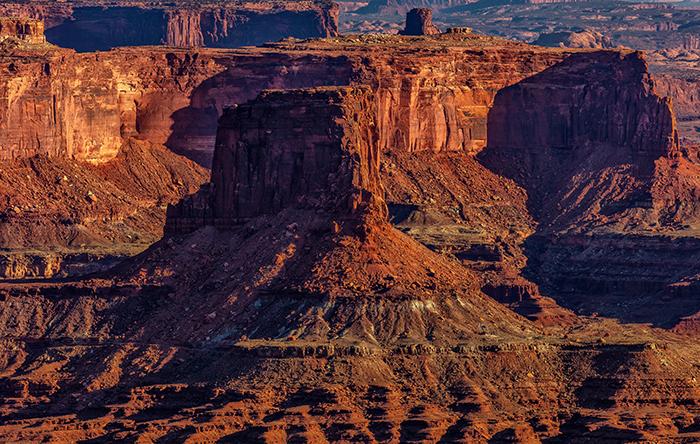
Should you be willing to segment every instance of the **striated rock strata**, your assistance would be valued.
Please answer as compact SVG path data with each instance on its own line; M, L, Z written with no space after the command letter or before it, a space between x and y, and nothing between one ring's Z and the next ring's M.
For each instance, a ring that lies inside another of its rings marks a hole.
M696 231L699 223L700 165L695 147L680 147L670 101L659 97L640 53L601 52L575 55L548 70L500 92L489 115L489 141L480 158L497 173L510 177L528 191L528 207L540 224L536 233L524 246L530 260L525 273L561 304L582 313L598 313L632 322L649 322L669 328L700 308L684 289L697 271L692 258L697 255ZM535 109L530 104L534 102L545 104ZM605 63L589 64L593 58ZM673 306L660 310L671 300Z
M210 220L188 232L175 232L110 274L88 280L46 284L0 285L0 327L3 375L0 438L9 441L44 439L91 440L339 441L388 442L425 441L593 441L603 439L662 441L698 439L697 345L674 334L643 326L622 326L607 319L570 319L568 324L544 328L517 315L482 292L481 277L455 257L432 250L391 225L385 201L410 190L408 161L435 158L458 173L474 171L491 191L511 188L510 201L498 208L489 192L467 196L482 208L462 208L466 216L505 220L511 211L526 226L525 191L508 179L485 175L467 150L417 151L382 146L382 134L406 127L391 119L381 120L383 99L371 86L345 86L268 92L225 113L218 131L209 210L227 224ZM626 53L594 54L574 60L591 69L605 59L612 68L625 66ZM637 94L644 84L642 74L633 82L606 82L607 86L635 96L640 107L654 97ZM562 99L581 89L564 76L550 79ZM661 154L673 144L656 147ZM467 185L446 189L463 192ZM469 203L453 195L451 202ZM411 184L427 185L423 177Z
M499 92L489 115L488 147L482 157L487 165L514 179L529 191L531 207L544 222L564 226L576 222L578 227L607 221L607 217L652 205L650 194L656 159L671 159L681 156L675 120L669 101L656 95L645 62L640 53L599 52L590 54L576 54L554 67ZM533 102L543 104L537 107L530 106ZM593 187L596 192L582 192Z
M44 24L41 20L22 18L4 18L0 18L0 41L4 41L9 38L17 38L24 42L32 44L40 44L45 42L44 29Z
M399 45L413 45L413 54L399 49L382 53L381 48L400 37L363 37L363 45L343 42L282 43L261 48L229 51L205 50L121 49L98 55L73 53L57 49L19 53L2 58L5 73L0 79L11 100L4 104L8 118L0 124L8 129L11 142L0 153L4 159L26 157L39 153L65 156L94 161L104 161L114 156L124 137L133 136L172 148L209 166L213 154L217 120L225 107L243 103L253 98L264 89L363 84L372 87L380 97L381 119L387 121L380 135L380 145L410 150L462 150L476 152L485 145L487 109L499 89L561 60L567 54L554 50L536 50L530 47L498 43L486 50L474 50L469 42L489 42L489 38L465 34L436 36L435 44L448 50L441 55L418 41ZM493 62L512 68L512 74L492 71ZM67 95L73 91L92 91L87 99ZM34 90L25 86L38 83Z

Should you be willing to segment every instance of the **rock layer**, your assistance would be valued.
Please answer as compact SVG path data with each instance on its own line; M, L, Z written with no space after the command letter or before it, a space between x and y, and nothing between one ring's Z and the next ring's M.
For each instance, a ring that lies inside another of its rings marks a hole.
M568 318L567 323L545 329L515 314L480 290L502 299L522 297L531 289L522 281L511 286L485 286L480 276L448 252L433 251L389 224L382 191L386 182L390 198L400 200L415 186L429 188L425 198L442 195L468 218L491 223L503 232L532 229L526 210L526 192L512 181L487 172L466 149L392 147L384 135L408 130L407 121L389 114L383 104L396 92L369 68L361 68L368 86L342 86L270 92L225 113L218 135L209 210L218 217L240 220L174 233L101 279L39 284L0 285L0 363L3 374L0 436L3 440L72 439L230 440L427 441L597 440L601 438L649 440L697 440L697 346L673 334L639 326L621 326L608 320ZM471 86L487 92L508 86L512 69L488 83L480 75L490 57L550 73L561 68L609 72L625 66L626 53L588 54L573 66L547 58L522 46L486 46L487 40L475 39L470 47L438 47L435 67L461 56L470 65ZM635 71L630 79L602 82L639 106L653 102L653 93L644 94L644 72ZM578 90L596 86L596 76L580 87L581 77L546 77L562 109ZM428 112L453 99L442 88L420 84ZM436 162L432 178L411 167L411 162ZM395 36L396 52L417 53ZM484 186L469 196L470 183L450 184L452 179ZM398 58L392 69L403 69L411 60ZM590 148L607 148L605 140L595 139ZM497 201L504 189L510 202ZM662 153L671 148L665 144L652 152ZM519 217L512 227L503 222Z
M2 59L3 72L0 85L5 99L0 107L3 118L0 124L3 129L3 145L0 151L0 159L6 160L30 157L39 154L54 157L62 157L94 162L102 162L115 158L122 143L120 131L121 124L118 109L119 105L116 87L109 70L86 60L79 61L67 53L51 52L45 57L31 57L39 53L33 51L26 54L32 58L25 59L21 55ZM92 71L90 75L85 75L87 70Z
M220 122L212 176L212 185L214 189L213 206L216 218L240 219L275 213L303 198L316 207L326 207L353 212L366 205L383 205L382 190L379 184L379 153L376 130L367 124L376 114L369 90L330 89L292 92L264 93L256 100L240 106L223 116Z
M400 52L382 54L381 47L400 37L379 38L363 37L365 46L342 42L304 43L282 43L257 49L225 51L209 50L121 49L98 55L78 54L56 49L39 53L34 50L3 58L4 73L0 79L12 100L5 103L7 119L0 123L6 127L12 141L0 154L0 158L21 158L40 153L97 161L113 158L124 137L134 136L168 147L210 166L216 134L216 124L225 107L243 103L267 88L298 88L331 85L367 84L376 91L380 101L378 118L386 122L379 137L381 146L414 151L427 150L461 150L476 152L485 146L487 110L497 91L504 86L530 75L562 59L567 54L554 50L539 50L498 45L481 52L471 50L469 41L489 41L469 34L435 36L435 44L448 49L444 54L438 54L418 41L400 44L413 45L415 53ZM513 74L493 73L491 67L496 61L512 69ZM66 96L70 90L91 91L90 98L80 99ZM38 82L38 90L25 87ZM449 76L455 76L461 81L453 83ZM56 95L56 113L52 104Z
M670 105L655 94L642 59L626 51L594 52L536 48L466 33L426 37L368 36L308 42L289 42L258 49L218 52L148 50L154 67L127 63L143 50L123 50L92 56L116 75L122 132L163 137L173 109L184 106L182 128L203 108L215 117L221 104L239 105L225 111L218 132L211 185L169 212L169 234L142 254L99 276L62 282L0 284L0 439L4 441L79 440L411 442L669 440L698 440L697 344L671 332L595 318L579 318L557 307L519 273L528 264L520 243L537 229L547 235L551 219L527 197L560 185L537 175L557 160L566 167L549 171L557 181L611 166L659 167L649 177L622 169L604 177L652 191L652 206L660 211L675 199L690 201L678 183L693 183L689 157L677 146ZM598 198L624 205L630 202L596 183L565 195L575 203L594 195L589 215L597 222L615 212L598 213ZM474 155L482 150L495 171L512 155L525 170L509 179L486 169ZM128 189L152 183L167 185L170 174L146 169ZM133 179L110 162L94 167L110 178ZM97 208L110 194L86 189L84 200ZM483 137L493 126L509 133L509 139ZM334 79L337 83L310 89L310 72L318 83ZM502 301L538 323L516 314L493 299ZM595 125L596 131L584 133L580 121ZM137 160L120 164L123 169L142 164ZM257 91L270 82L278 91ZM10 169L19 185L23 173ZM21 189L16 198L32 197Z
M543 46L554 47L585 48L597 48L602 49L615 47L612 40L608 37L599 32L588 30L580 31L565 31L550 33L542 33L532 44Z

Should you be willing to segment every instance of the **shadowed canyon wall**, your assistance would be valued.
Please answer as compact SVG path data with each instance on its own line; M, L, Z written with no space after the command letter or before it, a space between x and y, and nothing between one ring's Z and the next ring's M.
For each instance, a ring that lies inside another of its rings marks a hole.
M272 1L234 1L219 3L156 5L147 3L129 2L106 4L87 1L77 1L68 3L36 2L29 4L7 2L0 5L0 15L40 18L47 23L46 38L52 43L83 52L109 49L120 46L161 45L180 47L199 47L203 46L227 48L260 44L288 37L307 38L336 36L338 28L338 6L329 1L294 1L290 2Z
M499 92L489 115L489 142L481 158L498 172L514 179L529 191L531 209L548 224L559 218L559 223L571 223L570 217L593 217L592 211L610 215L624 209L652 205L650 195L657 158L672 158L681 155L674 116L669 100L657 96L642 53L599 52L576 54L547 70ZM621 169L626 169L626 177L620 177Z

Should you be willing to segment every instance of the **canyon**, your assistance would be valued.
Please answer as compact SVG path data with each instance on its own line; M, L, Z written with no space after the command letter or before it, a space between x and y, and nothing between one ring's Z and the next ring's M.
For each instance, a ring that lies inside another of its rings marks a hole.
M0 6L0 16L40 19L46 23L46 37L50 43L84 52L106 50L120 46L161 45L186 48L203 46L226 48L260 44L288 37L306 38L335 36L338 30L338 5L326 0L258 1L162 2L129 1L111 2L96 0L78 0L67 2L42 1L22 2L3 2Z
M698 148L680 134L671 92L676 77L652 74L659 55L624 49L542 47L472 32L469 28L433 26L428 11L411 11L404 35L376 34L288 40L246 48L126 47L91 54L57 47L41 40L10 36L0 47L1 120L0 217L0 358L0 437L1 441L394 442L692 442L700 440L698 253L700 217L700 160Z

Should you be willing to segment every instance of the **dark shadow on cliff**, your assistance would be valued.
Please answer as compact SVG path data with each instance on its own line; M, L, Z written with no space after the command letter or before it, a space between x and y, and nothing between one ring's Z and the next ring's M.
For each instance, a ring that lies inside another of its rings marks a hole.
M133 46L158 45L162 43L166 21L162 10L155 9L149 10L133 7L81 7L74 9L72 18L54 27L47 29L45 34L49 42L62 47L74 49L79 52L105 51L120 46Z
M666 102L654 94L643 58L637 53L622 54L606 51L575 54L556 65L498 92L488 116L488 146L477 158L486 168L513 180L528 193L527 208L538 223L537 232L524 241L523 248L528 260L524 276L541 287L542 293L553 298L561 305L583 315L600 315L617 319L625 323L650 323L658 327L671 328L682 318L700 311L700 298L693 291L673 292L669 285L700 270L654 267L654 258L661 265L682 255L670 237L639 234L662 222L653 211L659 198L652 194L658 159L671 158L673 147L672 112ZM618 112L613 110L616 104L605 104L612 97L623 106ZM640 125L645 119L653 119L651 125ZM700 240L695 251L700 253Z

